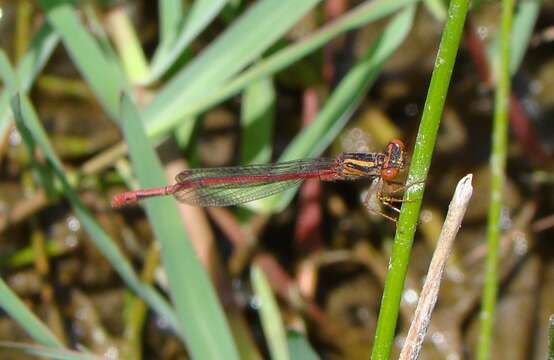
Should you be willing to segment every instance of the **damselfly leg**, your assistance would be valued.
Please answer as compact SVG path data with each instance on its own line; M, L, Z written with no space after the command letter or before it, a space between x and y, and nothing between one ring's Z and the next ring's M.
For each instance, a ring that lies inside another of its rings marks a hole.
M383 207L388 209L398 214L400 213L400 209L393 204L400 203L414 201L412 200L403 199L402 196L406 190L418 184L423 184L425 181L421 181L409 184L405 184L394 181L385 181L381 178L375 178L373 181L368 191L364 201L364 205L369 212L382 216L394 222L398 220L383 211Z

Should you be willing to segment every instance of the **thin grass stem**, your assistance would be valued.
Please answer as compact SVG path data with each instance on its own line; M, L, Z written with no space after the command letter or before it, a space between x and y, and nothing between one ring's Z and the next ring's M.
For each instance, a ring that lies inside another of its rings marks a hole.
M499 244L501 232L502 193L504 186L507 153L509 104L510 92L510 49L512 22L514 7L514 0L504 0L502 4L500 47L498 54L498 78L495 97L492 144L492 152L490 158L491 178L491 188L487 230L487 241L488 247L486 263L485 278L480 315L480 329L477 353L477 359L485 360L490 358L491 344L498 289Z

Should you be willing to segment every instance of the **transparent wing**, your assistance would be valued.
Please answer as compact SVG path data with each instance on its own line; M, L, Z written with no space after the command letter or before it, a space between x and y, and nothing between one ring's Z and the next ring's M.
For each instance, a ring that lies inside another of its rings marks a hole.
M241 204L273 195L295 186L306 179L319 177L322 171L329 171L334 164L334 159L307 159L273 164L201 169L193 169L184 171L176 176L176 181L181 188L173 194L179 201L196 206L202 206L215 207Z
M182 202L195 206L212 207L218 207L242 204L248 202L267 197L283 191L296 185L303 181L303 179L296 179L294 180L282 181L278 182L249 184L240 188L228 188L224 186L216 186L192 188L181 191L174 194L175 198Z

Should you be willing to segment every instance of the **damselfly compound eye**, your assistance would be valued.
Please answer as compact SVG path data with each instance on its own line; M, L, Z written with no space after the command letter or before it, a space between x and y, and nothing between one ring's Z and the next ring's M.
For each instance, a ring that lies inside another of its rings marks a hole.
M405 146L403 142L401 140L397 139L392 139L394 140L391 140L389 144L393 144L400 148L400 150L404 150Z

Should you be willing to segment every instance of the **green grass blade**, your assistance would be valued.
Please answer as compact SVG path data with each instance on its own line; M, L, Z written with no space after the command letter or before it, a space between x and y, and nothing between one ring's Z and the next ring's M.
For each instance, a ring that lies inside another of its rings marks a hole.
M287 335L288 345L291 360L317 360L321 358L317 354L304 336L300 334L295 332L289 331Z
M159 28L160 35L159 44L170 44L176 39L179 31L179 26L183 18L183 2L180 0L158 0L159 25L160 29Z
M257 58L321 0L262 0L255 3L221 35L208 47L170 80L146 109L144 118L149 134L155 133L162 134L177 124L183 117L183 111L188 103L195 101L216 89L251 62Z
M271 78L264 78L248 86L243 95L241 118L241 126L242 130L241 143L241 164L256 164L265 163L269 161L271 157L272 145L272 138L274 122L275 92Z
M514 24L511 36L510 67L510 72L513 76L517 72L522 62L530 42L543 0L527 0L518 2L513 21ZM487 48L487 56L490 67L494 73L493 79L496 79L500 76L498 72L500 67L494 62L499 59L496 55L499 51L499 37L496 37Z
M104 358L90 354L64 349L54 348L36 345L34 344L18 343L14 342L0 341L0 348L15 349L31 355L33 355L44 358L62 360L100 360Z
M32 41L29 48L21 60L16 69L16 73L19 81L20 90L25 91L29 90L34 80L42 70L58 43L60 38L58 34L54 32L49 24L45 23L40 27Z
M50 57L59 40L59 36L53 31L49 24L45 23L39 29L33 38L27 51L19 63L16 68L16 74L20 91L25 93L28 92L37 75L43 68L46 62ZM10 97L10 91L8 86L8 89L4 89L0 95L0 138L5 138L5 133L9 127L11 115L9 103Z
M517 12L513 20L512 34L511 39L510 66L510 72L512 75L516 73L522 62L530 41L543 1L541 0L523 0L525 1L518 1Z
M286 360L290 359L288 349L286 331L280 313L279 308L268 281L262 270L256 266L252 266L250 276L253 289L257 297L259 314L265 338L268 344L270 354L272 360Z
M405 6L419 0L377 0L361 4L343 16L306 37L302 40L283 49L256 64L231 80L225 83L214 91L205 91L199 99L193 98L184 98L180 110L180 115L170 120L162 126L147 124L147 133L151 136L155 137L163 135L169 129L176 125L182 117L195 116L205 111L211 107L237 94L251 84L261 79L272 75L283 69L324 45L338 35L384 17Z
M142 82L149 75L149 67L137 33L128 14L123 7L112 11L108 19L112 37L115 46L118 52L122 65L130 82L134 84ZM113 54L107 56L115 69L117 63L116 58ZM95 18L94 13L91 12L89 18ZM105 48L107 44L103 44Z
M463 29L469 2L468 0L451 0L447 18L441 40L425 104L408 175L407 184L414 184L407 189L398 222L392 252L389 269L386 280L376 332L372 356L373 359L389 359L397 321L399 307L414 236L417 226L424 188L423 184L425 180L429 169L441 117Z
M86 29L92 34L94 34L94 38L106 59L106 62L112 67L114 72L121 72L120 60L112 45L113 40L109 36L105 28L105 21L99 17L97 10L92 2L82 2L82 8L77 13L82 13L83 21L87 25Z
M12 108L16 121L16 125L21 135L26 142L33 141L42 152L48 161L53 171L61 183L65 195L69 201L76 215L95 244L112 265L124 282L150 305L159 315L163 317L174 330L180 334L180 330L174 312L165 300L152 286L142 283L137 276L129 263L109 236L103 230L88 211L69 182L64 173L61 163L48 140L46 135L30 102L25 96L15 96L12 100Z
M442 0L424 0L424 3L427 9L437 20L444 21L445 18L447 14L446 5L444 1Z
M99 45L81 22L72 5L73 1L67 0L41 0L40 3L46 13L47 19L60 35L65 46L73 62L89 85L108 114L114 119L118 118L119 94L129 86L120 66L107 58Z
M365 54L354 66L342 80L333 92L320 112L311 124L299 133L283 153L279 161L287 161L302 158L317 157L325 150L345 125L363 97L380 73L385 62L403 42L412 27L415 10L414 6L408 6L393 18L378 39L371 44ZM262 212L279 212L288 205L294 196L296 189L291 190L249 205Z
M36 146L42 151L50 163L54 168L61 169L63 168L59 159L56 155L52 147L48 141L47 136L42 127L36 114L27 96L17 94L12 98L11 105L15 118L17 128L25 143L28 144L29 150L33 150ZM34 156L32 152L30 156Z
M19 89L17 77L4 51L0 48L0 76L6 86L6 93L15 94ZM31 157L31 163L35 174L40 180L41 187L42 187L49 198L55 196L54 188L50 174L47 167L36 161L35 157ZM27 146L30 154L34 154L34 144L28 141Z
M43 322L39 320L8 286L4 282L0 277L0 307L12 318L37 342L45 346L57 348L63 348L63 344L56 338L44 324Z
M3 83L5 88L5 92L12 94L16 92L19 87L17 78L9 60L4 50L0 48L0 77Z
M382 33L368 48L365 54L343 79L329 98L324 107L310 126L304 129L291 143L283 153L279 161L286 161L296 159L300 157L312 157L319 156L331 143L342 129L346 121L356 109L358 105L380 73L386 60L397 50L404 41L412 28L415 9L414 6L407 6L392 19Z
M190 9L183 27L179 35L169 33L169 28L174 26L175 19L167 14L170 7L175 9L171 12L178 11L178 7L173 4L164 4L164 8L162 13L162 18L168 18L166 21L162 22L162 30L167 26L167 35L162 31L162 41L153 58L151 68L151 72L145 83L151 83L158 80L176 61L183 52L197 36L201 32L208 26L219 13L226 3L226 0L195 0ZM174 3L179 1L172 0L170 1L162 1L162 3ZM182 11L177 14L183 14Z
M491 348L494 319L498 289L499 245L501 233L501 214L503 198L502 196L506 172L508 137L508 129L509 103L511 88L510 63L510 53L514 0L503 0L501 21L500 44L497 63L499 67L498 72L499 76L496 87L492 143L492 151L490 158L491 179L487 231L487 243L488 247L485 274L485 282L482 297L480 316L480 327L477 359L485 360L491 358Z
M145 200L145 207L156 237L161 242L161 256L169 283L171 295L181 327L186 339L186 344L195 359L238 359L238 355L222 308L207 274L200 263L183 227L174 199L166 197ZM122 126L129 148L129 152L140 186L145 188L165 185L166 181L161 164L154 151L148 144L138 112L129 97L124 95L122 99Z
M0 48L0 76L6 86L7 93L16 94L19 88L17 77L4 51ZM47 166L44 165L39 162L31 155L31 164L33 172L39 179L40 185L47 195L49 199L55 197L56 192L53 184L52 177ZM27 138L26 144L29 153L33 154L35 150L34 142L28 139Z

